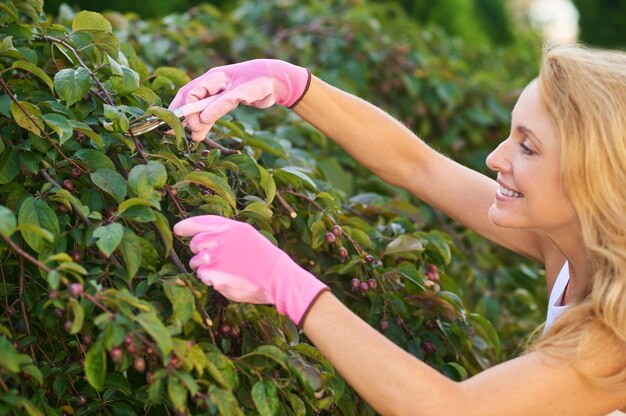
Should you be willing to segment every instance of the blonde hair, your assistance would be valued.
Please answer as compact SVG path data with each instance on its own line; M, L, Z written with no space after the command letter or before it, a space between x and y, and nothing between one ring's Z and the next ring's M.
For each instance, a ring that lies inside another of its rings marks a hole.
M593 277L586 293L530 348L571 363L595 353L609 344L620 349L622 358L626 349L626 52L602 50L573 44L546 47L539 77L540 94L561 139L561 171L564 187L573 205L579 219L583 241L590 255ZM594 384L606 387L623 388L626 384L626 367L613 374L599 377L582 374Z

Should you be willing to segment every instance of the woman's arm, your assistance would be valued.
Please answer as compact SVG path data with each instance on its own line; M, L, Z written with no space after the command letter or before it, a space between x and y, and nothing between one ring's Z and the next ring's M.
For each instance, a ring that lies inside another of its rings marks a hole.
M496 243L541 262L544 260L545 238L532 231L500 228L494 225L488 216L488 209L492 205L498 185L496 181L451 160L432 149L402 124L376 106L332 86L313 76L308 92L293 110L298 114L332 139L372 172L391 184L408 190L419 198Z
M304 332L355 390L382 415L418 415L422 416L439 415L489 416L568 415L604 415L626 404L626 392L622 391L610 393L595 389L585 383L573 368L549 363L547 358L540 353L531 353L491 368L463 382L454 382L398 347L355 315L329 292L324 292L314 304L303 322ZM608 373L625 364L623 353L606 351L583 365L584 369L592 374Z

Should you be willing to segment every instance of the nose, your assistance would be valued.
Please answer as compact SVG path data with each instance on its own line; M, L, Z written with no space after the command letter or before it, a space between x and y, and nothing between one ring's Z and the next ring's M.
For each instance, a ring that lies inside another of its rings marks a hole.
M505 172L510 171L511 167L510 160L507 155L507 144L508 140L504 140L487 156L486 161L487 166L492 170L498 172Z

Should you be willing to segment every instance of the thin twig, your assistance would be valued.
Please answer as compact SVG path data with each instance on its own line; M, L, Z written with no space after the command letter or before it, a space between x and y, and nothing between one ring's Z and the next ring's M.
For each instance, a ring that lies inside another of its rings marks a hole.
M172 193L171 188L171 187L166 185L165 188L166 192L174 204L180 215L182 219L186 219L187 218L187 214L183 207L180 204L176 196Z
M222 154L226 155L241 154L241 151L236 149L231 149L227 148L212 140L208 138L204 138L203 142L207 147L214 148L220 150Z
M108 91L101 82L95 75L94 73L83 61L75 48L70 45L65 41L51 36L37 36L36 39L39 40L45 40L57 43L62 45L71 51L77 60L80 66L87 70L90 76L98 86L105 96L107 104L114 106L116 105L112 97Z
M18 255L46 272L50 272L52 270L47 266L34 258L15 243L9 238L3 235L1 236L5 241Z
M25 329L28 336L31 337L31 332L28 314L24 300L25 284L25 277L24 262L22 257L18 258L20 272L19 277L19 285L18 290L20 302L20 306L23 317ZM35 353L32 343L30 346L30 350L34 365L38 364Z
M296 218L298 214L284 198L281 193L278 190L276 193L276 197L279 201L282 206L289 212L289 216L293 219L295 219Z

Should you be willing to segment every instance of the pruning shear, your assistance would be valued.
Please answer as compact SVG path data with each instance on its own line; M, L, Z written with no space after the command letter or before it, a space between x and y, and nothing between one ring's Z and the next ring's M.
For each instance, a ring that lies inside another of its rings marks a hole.
M171 127L166 122L155 116L151 115L143 115L134 120L130 125L129 129L124 134L127 136L138 136L156 130L163 132L171 131ZM212 96L207 98L184 105L172 111L176 117L178 117L180 121L184 121L185 117L190 114L204 110L218 96Z

